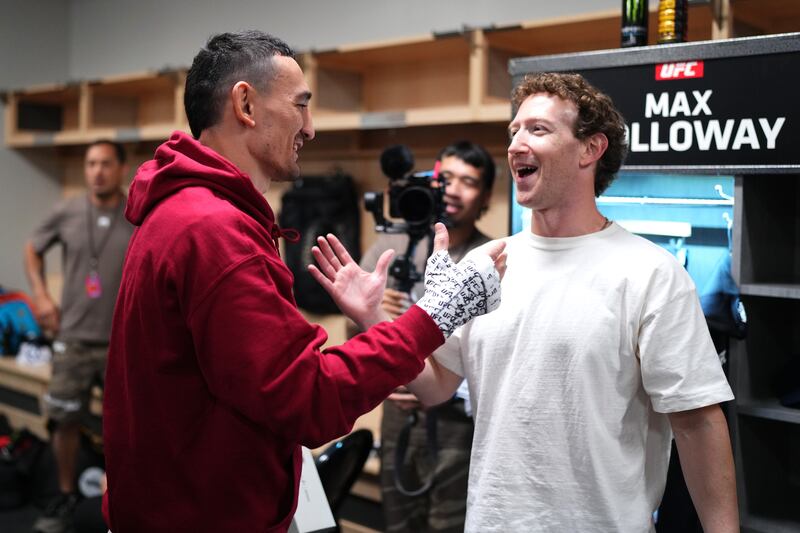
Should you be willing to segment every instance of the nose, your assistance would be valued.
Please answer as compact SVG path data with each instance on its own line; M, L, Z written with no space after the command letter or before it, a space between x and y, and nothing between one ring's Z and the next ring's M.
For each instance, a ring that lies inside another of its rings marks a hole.
M457 178L453 178L448 180L445 187L445 195L450 196L458 196L460 189L460 180Z
M511 155L523 152L527 147L522 139L521 130L512 136L507 150L509 155Z
M315 136L315 131L313 125L313 120L309 111L305 120L302 129L301 127L301 132L305 140L312 140Z

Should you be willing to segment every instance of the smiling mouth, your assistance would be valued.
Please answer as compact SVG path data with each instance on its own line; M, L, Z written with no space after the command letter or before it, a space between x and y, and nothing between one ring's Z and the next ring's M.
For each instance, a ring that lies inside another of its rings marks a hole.
M534 173L538 170L538 167L532 166L522 166L524 167L519 167L517 170L517 176L521 178L524 178Z

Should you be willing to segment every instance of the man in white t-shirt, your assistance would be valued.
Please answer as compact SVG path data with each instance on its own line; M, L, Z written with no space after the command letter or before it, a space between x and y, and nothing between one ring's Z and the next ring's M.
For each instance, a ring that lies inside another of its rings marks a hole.
M654 530L653 515L663 494L672 437L674 433L689 491L706 532L739 531L733 462L727 425L718 404L733 398L712 344L691 278L666 251L610 222L597 210L594 198L606 189L621 166L626 151L623 120L609 99L578 75L545 73L529 76L515 89L514 102L519 110L510 125L509 165L517 187L517 203L532 209L531 229L507 239L507 270L503 280L501 308L460 328L428 362L424 371L409 387L425 403L434 404L449 398L464 376L472 394L475 429L470 472L466 532L511 531L598 531L645 532Z

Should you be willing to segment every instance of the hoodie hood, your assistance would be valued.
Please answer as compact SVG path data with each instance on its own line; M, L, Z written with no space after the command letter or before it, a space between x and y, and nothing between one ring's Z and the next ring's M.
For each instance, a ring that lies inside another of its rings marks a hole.
M281 234L275 223L274 213L264 197L254 186L251 179L232 163L213 150L205 146L184 132L175 131L169 140L157 148L154 159L146 162L140 166L130 187L125 215L132 224L139 226L158 203L185 187L205 187L228 199L238 208L249 215L266 228L275 237Z

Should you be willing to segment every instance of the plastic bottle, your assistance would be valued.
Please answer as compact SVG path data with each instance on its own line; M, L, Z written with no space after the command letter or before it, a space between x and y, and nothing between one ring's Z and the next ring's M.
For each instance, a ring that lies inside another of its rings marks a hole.
M658 12L658 35L657 42L661 44L685 42L688 29L687 25L688 19L688 0L660 0Z

